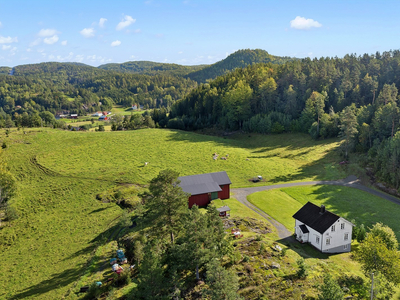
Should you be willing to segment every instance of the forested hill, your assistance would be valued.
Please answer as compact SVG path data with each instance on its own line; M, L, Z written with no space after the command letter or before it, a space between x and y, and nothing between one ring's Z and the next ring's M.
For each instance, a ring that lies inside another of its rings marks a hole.
M83 115L99 110L110 110L113 104L120 104L126 106L134 104L140 104L146 108L169 107L172 103L181 98L197 86L196 82L186 78L164 74L151 76L147 75L131 74L105 70L77 63L63 63L51 62L38 64L23 65L15 67L13 76L7 75L11 68L2 68L3 72L0 76L0 128L5 126L5 119L9 127L13 124L27 126L36 126L31 122L20 123L21 115L27 115L36 120L38 114L48 111L54 115L66 111Z
M257 49L253 50L248 49L237 51L226 58L214 64L193 72L187 75L187 77L200 83L203 83L210 79L214 79L219 76L223 75L230 71L232 71L237 68L243 68L253 64L261 63L265 63L282 64L286 62L296 60L295 58L274 56L270 54L265 50Z
M203 68L207 65L184 66L176 64L160 63L148 61L129 61L131 62L119 63L113 63L101 65L98 68L106 70L109 70L126 73L131 73L149 75L166 75L183 76Z
M399 189L400 183L400 114L398 90L400 86L400 51L396 50L379 54L358 56L349 54L341 58L328 58L295 60L282 65L267 64L251 65L244 69L239 69L218 78L208 84L201 85L173 106L168 127L183 128L187 130L216 126L226 130L236 130L241 129L248 132L273 133L288 132L306 132L316 139L341 136L345 141L342 145L343 154L347 156L351 151L368 152L368 161L374 168L380 178Z

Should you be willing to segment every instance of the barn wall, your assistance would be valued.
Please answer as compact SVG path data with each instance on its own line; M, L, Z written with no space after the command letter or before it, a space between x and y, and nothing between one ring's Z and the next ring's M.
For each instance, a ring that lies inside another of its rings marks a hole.
M218 198L222 199L226 199L230 198L230 186L229 184L227 185L223 185L219 187L223 190L219 192L218 193Z
M190 196L189 199L189 208L196 204L198 206L205 206L210 202L208 193L205 194L195 195Z

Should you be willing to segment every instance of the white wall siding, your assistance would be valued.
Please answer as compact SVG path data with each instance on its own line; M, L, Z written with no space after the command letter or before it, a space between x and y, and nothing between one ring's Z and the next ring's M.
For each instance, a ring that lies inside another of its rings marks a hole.
M332 252L329 250L335 249L335 252L346 252L350 251L349 243L351 245L352 233L352 229L353 225L349 222L343 218L339 218L328 230L324 232L323 237L322 252ZM332 226L335 226L335 230L332 232ZM344 249L344 245L348 245L346 250ZM343 226L340 224L344 224L344 229L340 228ZM345 234L347 234L347 240L345 240ZM327 245L327 239L329 239L329 245ZM339 249L343 249L343 251L339 251Z

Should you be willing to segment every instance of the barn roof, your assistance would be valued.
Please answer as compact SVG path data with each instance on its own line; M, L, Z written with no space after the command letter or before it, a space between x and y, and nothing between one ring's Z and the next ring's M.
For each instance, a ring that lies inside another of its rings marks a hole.
M320 207L308 201L302 208L293 215L293 217L306 225L311 228L322 234L336 222L340 217L337 215L325 210L325 207Z
M180 180L180 185L183 191L192 194L190 195L195 195L214 192L223 191L220 187L221 185L232 184L226 172L222 170L222 172L209 173L178 177L178 180Z

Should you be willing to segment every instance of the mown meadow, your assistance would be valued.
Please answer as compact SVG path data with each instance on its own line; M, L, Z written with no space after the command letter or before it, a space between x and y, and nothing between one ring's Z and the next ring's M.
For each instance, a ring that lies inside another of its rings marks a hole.
M398 239L400 239L400 225L398 221L398 216L400 212L400 207L399 205L363 191L348 187L320 185L309 186L285 188L255 193L248 197L249 201L254 204L284 225L293 232L295 223L292 215L305 204L309 201L317 205L325 205L326 209L350 221L354 221L357 225L364 224L367 228L378 222L380 222L392 228Z
M18 180L18 192L10 203L17 211L19 218L4 225L0 230L0 250L2 254L0 278L0 298L11 299L74 299L77 286L87 276L100 245L107 243L119 232L118 220L123 211L117 205L96 200L96 195L121 184L131 184L146 185L162 169L171 168L185 175L226 170L232 181L232 187L241 187L271 184L290 181L327 180L343 178L345 174L338 164L340 159L334 150L338 145L337 140L313 141L308 135L292 134L264 136L260 135L240 135L224 137L216 137L180 131L151 129L121 132L72 132L45 129L12 130L8 137L1 131L0 140L6 140L7 147L3 152L8 167ZM254 184L248 180L257 175L262 175L266 181ZM214 161L212 157L214 153L219 153L219 159ZM228 159L222 160L222 155Z

